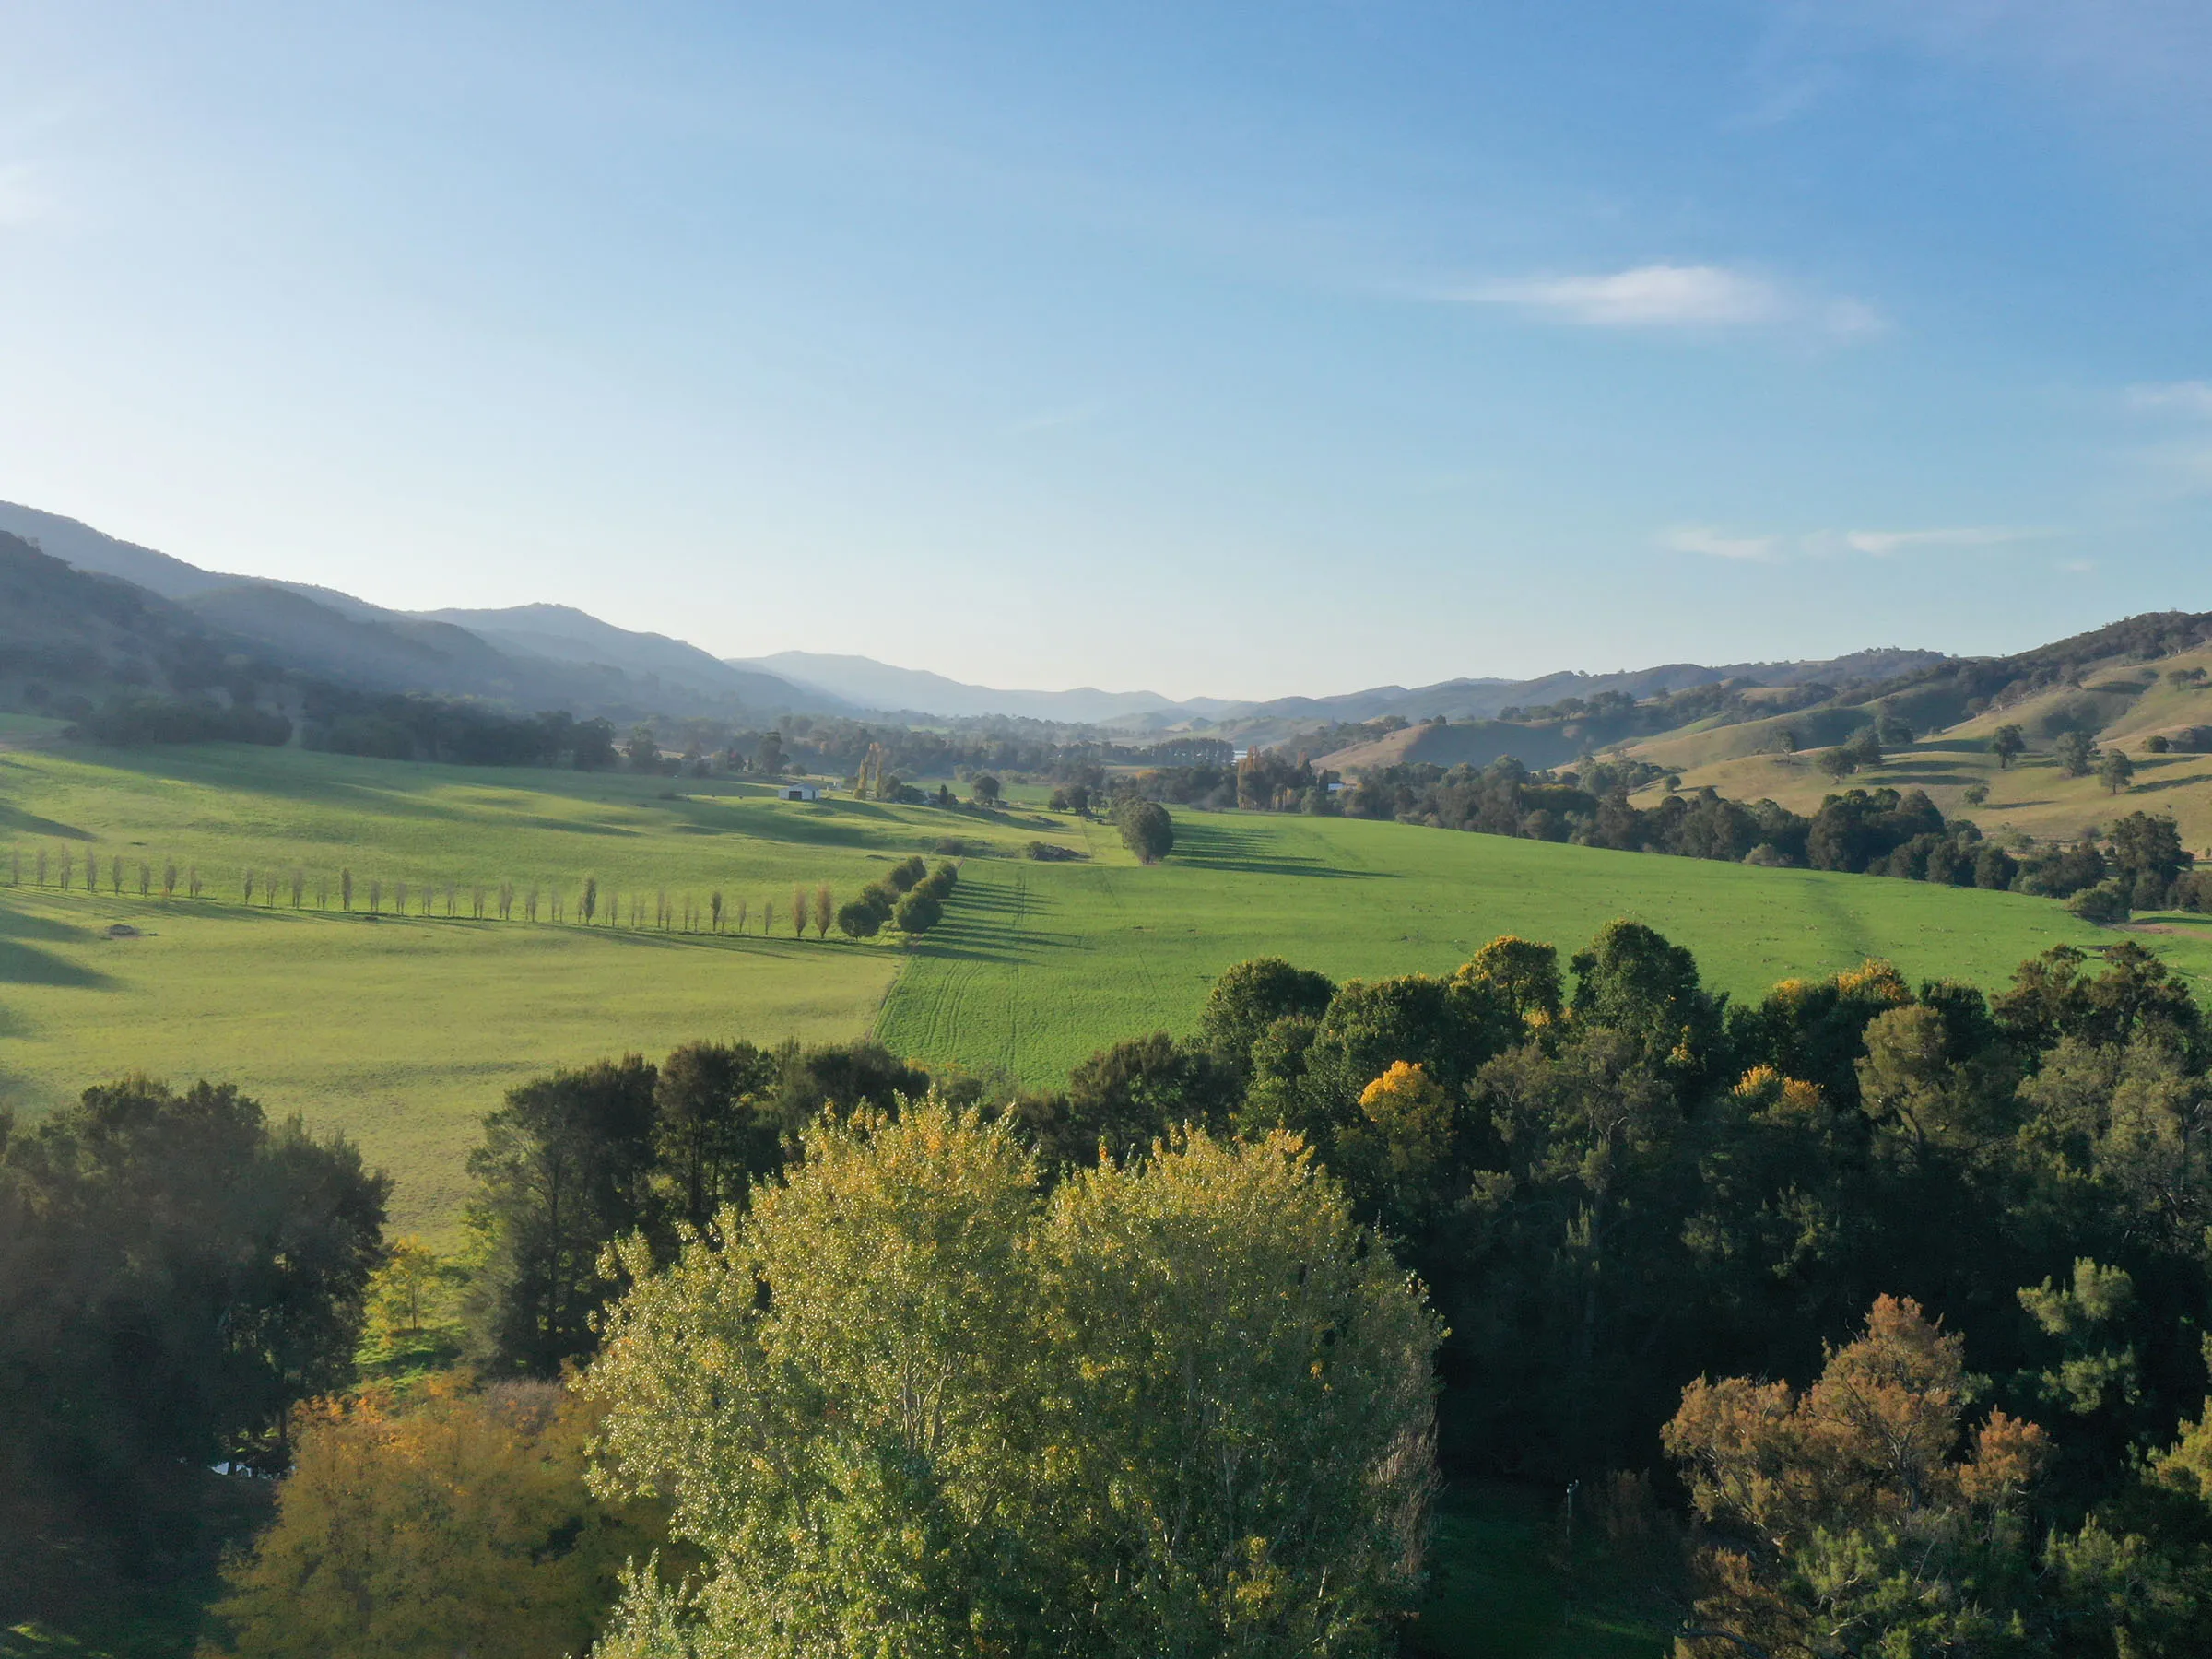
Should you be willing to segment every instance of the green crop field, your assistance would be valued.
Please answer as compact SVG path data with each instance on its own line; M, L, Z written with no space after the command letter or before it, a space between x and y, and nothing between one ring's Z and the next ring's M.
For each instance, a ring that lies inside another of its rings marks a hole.
M92 1081L130 1070L233 1078L274 1110L347 1130L399 1179L397 1225L449 1238L477 1120L514 1081L556 1065L700 1037L826 1040L876 1031L902 1053L1047 1084L1102 1043L1154 1029L1188 1030L1211 977L1241 958L1275 952L1339 977L1448 971L1497 933L1513 932L1574 948L1615 915L1639 917L1695 949L1710 982L1738 995L1881 954L1914 975L2001 982L2018 961L2056 941L2111 942L2048 901L1870 878L1764 870L1349 820L1178 811L1177 853L1160 867L1137 866L1108 827L1034 813L777 801L759 786L618 775L420 766L227 746L123 753L72 748L0 752L0 1104L36 1116ZM791 938L787 919L794 884L849 895L897 859L955 837L974 850L941 928L917 947ZM576 925L576 897L587 876L623 905L747 903L744 937ZM474 888L502 884L563 896L564 922L476 920ZM2212 976L2212 946L2188 918L2155 921L2136 935L2193 973ZM1018 855L1033 838L1083 851L1081 863L1040 863ZM372 881L387 912L408 882L408 915L364 915ZM355 872L355 912L339 912L334 878ZM179 898L159 897L161 869L179 865ZM302 871L306 909L290 907L292 871ZM140 864L151 869L157 896L136 896ZM100 890L84 890L87 856L98 862ZM254 903L241 902L245 870L257 872ZM196 867L205 897L182 896Z
M971 861L942 927L921 945L886 1005L879 1030L888 1044L921 1058L999 1067L1032 1084L1054 1080L1106 1037L1189 1029L1209 981L1239 959L1274 953L1339 978L1451 970L1488 939L1509 932L1575 949L1616 915L1642 920L1695 951L1708 982L1738 996L1757 995L1783 977L1831 973L1873 955L1893 959L1909 976L2002 984L2018 961L2056 943L2110 944L2115 935L2075 920L2053 901L1863 877L1740 866L1347 819L1178 811L1176 854L1153 869L1135 865L1105 826L1089 827L1090 862L1075 865ZM2204 935L2183 926L2139 936L2186 971L2212 981L2212 949Z

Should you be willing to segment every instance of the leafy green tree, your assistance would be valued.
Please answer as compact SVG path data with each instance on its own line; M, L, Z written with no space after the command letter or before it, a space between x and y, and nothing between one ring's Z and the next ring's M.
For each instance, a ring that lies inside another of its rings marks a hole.
M2136 769L2132 759L2118 747L2104 750L2098 763L2097 776L2110 794L2115 794L2131 786Z
M1128 798L1117 808L1115 816L1124 846L1146 865L1156 864L1171 853L1175 841L1172 821L1165 807L1155 802Z
M296 1117L275 1124L233 1086L200 1082L181 1092L142 1077L89 1088L80 1100L19 1132L0 1112L0 1579L11 1616L34 1618L45 1602L105 1583L158 1578L202 1548L220 1510L210 1465L232 1459L272 1470L283 1465L293 1404L349 1377L369 1281L380 1259L389 1179L366 1169L348 1142L312 1137Z
M2154 816L2137 811L2119 819L2111 831L2112 872L2129 890L2131 904L2139 909L2159 909L2171 901L2174 888L2194 863L2194 855L2183 847L2175 820L2169 815Z
M2077 731L2061 733L2054 742L2053 750L2065 777L2080 778L2088 775L2097 763L2099 752L2095 744L2088 735Z
M1116 1160L1141 1154L1179 1126L1222 1126L1237 1094L1237 1074L1206 1048L1179 1044L1164 1031L1100 1050L1071 1071L1065 1094L1023 1098L1009 1110L1048 1169L1098 1163L1100 1154Z
M1002 786L999 778L990 774L978 774L971 780L971 795L977 804L988 807L995 807L1001 799Z
M1678 1073L1693 1073L1713 1057L1720 1030L1719 1006L1700 987L1697 965L1691 954L1641 924L1618 919L1603 927L1588 949L1577 953L1570 964L1577 979L1571 1007L1576 1020L1620 1031L1641 1042L1652 1062Z
M1989 743L1989 750L1997 759L2001 770L2008 770L2011 765L2027 748L2022 728L2017 724L2006 724L1997 727Z
M1240 1072L1248 1071L1253 1046L1276 1019L1300 1015L1318 1019L1325 1011L1336 987L1323 974L1296 968L1280 957L1247 959L1226 970L1211 985L1201 1017L1201 1038L1215 1053Z
M1816 758L1815 764L1824 775L1837 782L1859 771L1859 762L1847 747L1838 747L1822 750Z
M1043 1194L1035 1167L1012 1133L931 1101L897 1120L818 1124L788 1183L762 1194L721 1252L694 1247L664 1275L633 1249L634 1288L616 1309L606 1350L584 1384L606 1406L607 1491L656 1490L673 1500L674 1531L705 1554L707 1580L688 1606L639 1584L606 1645L615 1653L1218 1653L1379 1655L1415 1588L1429 1485L1430 1359L1438 1333L1414 1286L1360 1237L1327 1179L1286 1140L1246 1146L1195 1137L1135 1168L1103 1167Z
M1549 945L1532 942L1513 935L1502 935L1483 946L1453 976L1453 984L1485 988L1500 999L1516 1022L1524 1026L1542 1027L1556 1021L1562 1013L1562 982L1557 950Z
M873 936L880 931L885 920L881 908L864 896L847 901L838 909L836 916L837 925L847 936L855 940Z
M624 758L633 771L657 771L660 764L660 751L651 725L641 724L633 726L624 749Z
M632 1055L520 1084L485 1121L483 1140L466 1162L477 1185L467 1214L484 1258L470 1292L477 1341L496 1371L549 1376L594 1347L594 1317L618 1287L600 1271L603 1246L646 1220L655 1115L656 1068Z
M935 894L917 887L900 900L893 912L893 925L905 934L917 935L932 929L942 920L943 905Z
M774 1105L781 1067L774 1054L743 1041L730 1044L691 1043L673 1051L659 1066L653 1088L653 1179L666 1218L697 1230L708 1228L725 1205L742 1204L751 1185L782 1168L782 1141L785 1127Z

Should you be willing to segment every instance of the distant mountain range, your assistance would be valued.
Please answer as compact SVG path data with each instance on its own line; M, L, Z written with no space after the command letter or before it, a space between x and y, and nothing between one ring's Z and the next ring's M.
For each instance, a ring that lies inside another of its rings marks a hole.
M518 705L634 718L654 713L764 717L788 712L954 719L997 715L1156 734L1198 725L1273 742L1304 726L1399 716L1410 721L1494 719L1501 711L1617 691L1639 698L1734 679L1774 687L1818 683L1840 688L1895 678L1952 661L1937 651L1877 650L1823 661L1703 665L1685 663L1606 674L1559 673L1534 679L1457 678L1420 688L1388 686L1337 695L1237 701L1135 691L1001 689L855 656L792 651L757 659L720 659L679 639L623 629L569 606L531 603L505 608L396 612L321 586L213 571L35 508L0 502L0 528L80 571L118 578L179 608L160 624L174 636L187 616L227 640L245 642L281 665L366 689L486 697Z
M1820 661L1750 663L1715 666L1684 664L1603 674L1560 672L1533 679L1459 678L1417 688L1391 686L1337 695L1238 701L1202 697L1177 701L1149 691L1117 693L1085 688L1065 691L1006 690L959 682L931 672L895 667L866 657L787 652L759 659L730 659L732 665L765 671L814 692L864 707L951 718L991 713L1159 732L1194 724L1288 725L1371 721L1393 715L1421 721L1440 714L1452 721L1491 719L1507 708L1537 706L1612 690L1641 698L1735 679L1771 687L1818 683L1841 688L1884 680L1950 660L1942 652L1880 648Z

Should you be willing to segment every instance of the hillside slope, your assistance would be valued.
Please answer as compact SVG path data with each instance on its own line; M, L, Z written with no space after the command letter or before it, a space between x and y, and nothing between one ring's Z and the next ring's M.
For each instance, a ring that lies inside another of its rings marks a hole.
M1999 685L1993 704L1888 749L1882 764L1848 779L1849 786L1923 788L1947 815L1970 817L1986 831L2013 830L2039 839L2071 839L2137 808L2173 816L2187 846L2212 851L2212 642L2201 642L2146 659L2139 653L2169 641L2212 635L2212 618L2186 618L2151 631L2100 631L1977 668L1977 683ZM1876 704L1859 707L1824 711L1708 732L1675 734L1630 747L1630 754L1677 770L1683 787L1711 786L1734 798L1771 799L1806 813L1840 787L1813 765L1815 747L1839 741L1872 717ZM2094 776L2066 778L2054 755L2058 737L2072 731L2127 755L2136 772L2127 790L2112 793ZM2006 769L1989 749L1990 740L2004 724L2018 726L2028 751ZM1785 733L1797 738L1798 752L1776 752ZM1937 684L1936 698L1955 699L1957 686ZM2166 753L2151 752L2153 736L2171 746ZM1965 797L1977 788L1987 795L1977 804ZM2122 647L2100 658L2082 652Z
M767 674L736 671L679 641L621 629L568 607L535 605L505 611L416 615L390 610L328 588L218 573L101 533L77 521L16 504L0 503L0 532L16 540L18 565L26 553L87 577L107 579L199 618L204 627L185 629L300 676L376 692L413 691L496 700L527 710L552 708L630 719L655 713L771 716L785 712L846 712L849 706ZM95 590L41 579L40 625L57 646L93 625L97 605L82 619L67 615L69 594L90 595ZM63 689L94 697L123 683L171 688L166 676L135 681L80 674ZM112 658L143 662L155 646L150 637L139 646ZM181 626L175 614L162 613L171 636ZM471 616L486 618L482 629L465 625Z

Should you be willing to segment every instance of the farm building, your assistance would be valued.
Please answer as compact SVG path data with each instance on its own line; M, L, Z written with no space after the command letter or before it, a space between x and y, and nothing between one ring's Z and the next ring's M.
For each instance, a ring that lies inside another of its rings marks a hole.
M805 782L779 784L778 793L780 798L794 801L812 801L820 798L820 788L816 784Z

